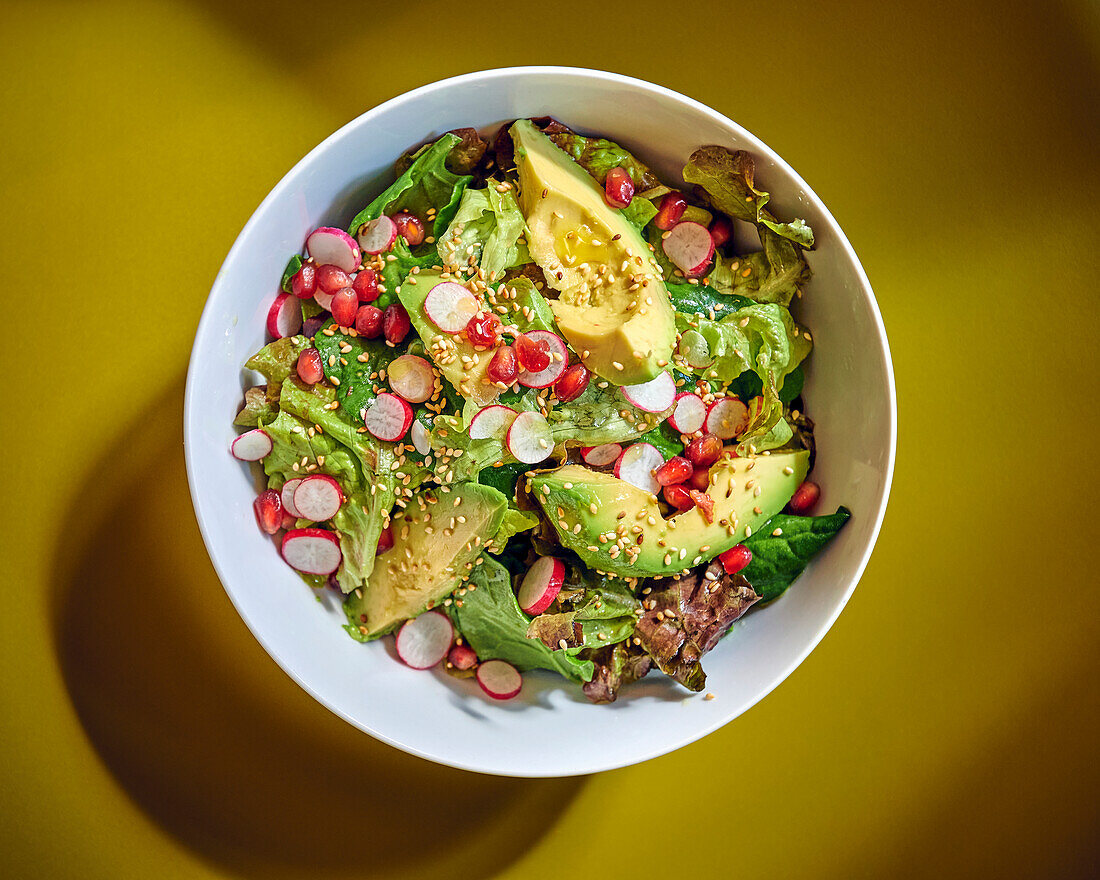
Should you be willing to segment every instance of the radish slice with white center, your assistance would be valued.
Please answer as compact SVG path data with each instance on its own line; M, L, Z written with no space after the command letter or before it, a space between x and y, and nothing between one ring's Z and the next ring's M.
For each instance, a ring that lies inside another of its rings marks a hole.
M674 409L668 420L674 429L683 434L692 434L702 429L707 415L707 407L698 395L690 392L685 392L676 396Z
M542 461L549 457L553 451L554 443L548 422L540 413L525 411L516 416L506 435L506 445L509 451L518 461L529 464L534 464Z
M593 447L586 447L582 449L582 457L585 463L597 467L607 466L614 463L622 453L622 446L617 443L609 443Z
M290 529L284 536L281 546L281 551L284 559L288 564L299 572L324 576L337 571L342 560L342 556L337 537L331 532L317 528Z
M396 649L399 657L407 665L414 669L430 669L442 661L449 651L454 638L453 626L447 616L437 611L427 611L416 618L408 621L401 627L396 636Z
M473 440L492 439L502 439L515 420L518 414L514 409L503 405L495 404L481 409L472 419L469 426L469 435Z
M708 228L702 224L691 221L677 223L663 240L664 250L670 261L683 271L686 276L693 277L703 274L710 263L715 251L714 241Z
M394 392L410 403L421 403L428 400L434 391L435 381L431 365L424 358L413 355L403 355L394 359L386 369L387 380Z
M469 322L479 311L478 299L466 288L456 282L445 281L437 284L428 292L423 304L424 313L439 329L447 333L454 334L464 330Z
M270 453L273 447L271 439L267 433L261 429L253 429L235 438L231 445L231 452L235 458L244 461L257 461L262 459Z
M302 482L302 478L294 478L286 482L282 488L281 493L281 499L283 510L295 519L302 518L300 511L294 506L293 501L294 493L298 485Z
M269 310L266 323L269 334L277 339L295 335L302 327L302 312L298 299L291 294L280 293L275 299Z
M478 683L485 692L491 697L498 700L505 700L510 699L518 695L522 687L522 677L515 667L505 661L493 659L482 662L478 667L476 675Z
M349 274L357 270L361 262L360 248L354 239L341 229L330 227L320 227L307 237L306 248L315 265L319 266L327 264L334 265Z
M314 294L314 300L320 307L326 311L331 311L331 306L334 294L326 292L318 287Z
M370 433L378 439L393 442L403 438L413 422L413 411L407 402L397 395L384 392L377 396L374 402L363 411L364 423Z
M614 475L624 481L654 495L660 494L661 487L654 475L654 471L664 463L664 458L656 447L647 443L635 443L626 449L615 464Z
M729 439L735 437L744 431L749 422L749 416L748 409L743 402L736 398L729 397L720 399L711 404L707 412L705 423L706 431L722 439Z
M293 492L293 506L298 510L301 517L316 522L326 521L335 516L343 502L343 493L335 479L326 475L312 475L301 480Z
M654 379L642 384L623 386L622 390L625 398L637 409L651 413L662 412L672 407L676 396L676 387L675 382L669 373L665 372L657 375Z
M429 431L421 422L414 419L410 431L410 436L414 447L417 452L422 455L428 455L432 450Z
M555 557L541 556L531 567L523 579L517 594L517 601L521 609L526 613L533 616L543 613L551 604L561 590L564 578L564 564Z
M393 245L397 236L397 227L393 220L383 215L364 224L360 229L357 236L357 242L362 251L371 255L376 255L388 251Z
M527 338L537 341L542 340L548 344L550 353L550 362L546 368L538 372L534 373L525 370L521 372L517 380L520 385L527 387L539 389L548 387L556 382L565 371L569 361L569 353L565 341L555 334L547 331L536 330L526 333Z

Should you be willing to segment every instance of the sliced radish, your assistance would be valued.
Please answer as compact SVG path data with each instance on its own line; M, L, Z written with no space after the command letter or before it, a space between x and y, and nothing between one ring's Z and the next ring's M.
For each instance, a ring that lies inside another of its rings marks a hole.
M329 575L337 570L342 560L338 539L332 532L318 528L291 529L284 535L281 546L281 550L284 560L298 571L309 574L322 575Z
M410 436L414 447L417 452L422 455L428 455L432 450L430 434L427 428L419 421L414 419L410 431Z
M294 335L302 328L302 316L301 309L298 299L291 294L285 293L279 293L269 309L267 317L267 329L270 335L276 338L282 338Z
M504 661L494 659L483 662L479 665L476 675L477 680L482 689L492 698L500 700L510 699L518 695L522 687L522 677L515 667Z
M585 463L597 467L607 466L612 464L618 459L622 452L622 446L617 443L610 443L592 447L584 447L582 450L582 457Z
M447 658L453 667L460 670L468 670L477 665L478 659L474 650L467 645L463 644L453 646L450 650Z
M551 604L561 590L565 571L563 562L552 556L541 556L529 569L518 590L517 599L520 608L526 613L533 616L543 613Z
M529 464L533 464L543 461L551 455L554 445L548 421L539 413L526 411L516 416L506 435L506 445L509 451L518 461Z
M743 402L736 398L728 397L717 400L710 405L706 415L705 426L708 433L713 434L721 439L729 439L735 437L746 429L749 422L749 416L748 409Z
M500 439L505 436L518 414L514 409L503 405L495 404L481 409L472 419L469 426L469 435L473 440L492 439Z
M664 239L663 246L668 258L689 277L701 275L709 265L715 250L714 241L707 227L697 222L686 221L676 224Z
M360 248L354 239L343 230L331 227L320 227L308 236L306 243L306 249L316 265L334 265L348 273L355 272L361 262Z
M448 617L437 611L428 611L405 623L398 632L396 639L396 649L399 657L407 665L415 669L428 669L434 667L446 657L454 639L454 629Z
M294 478L286 482L282 488L281 493L281 500L283 509L296 519L302 518L302 514L295 506L293 502L294 493L297 487L303 480L299 478Z
M317 474L303 478L295 488L293 494L293 506L298 510L301 517L316 522L324 522L335 516L343 502L343 493L337 481L330 476Z
M622 390L625 397L633 406L642 411L654 413L663 411L672 407L676 397L676 387L675 382L669 373L665 372L657 375L654 379L642 384L623 386Z
M360 229L357 236L357 242L364 253L375 255L388 251L393 245L397 236L397 226L389 217L383 215L364 224Z
M373 403L363 411L364 424L372 435L381 440L394 442L403 438L413 422L413 410L406 401L397 395L386 392L379 394Z
M707 415L707 407L696 393L684 392L676 396L674 410L668 420L674 429L682 434L693 434L702 429Z
M334 294L326 292L319 288L314 292L314 300L321 308L327 311L331 311L331 307Z
M616 477L651 494L656 495L661 491L661 487L654 475L654 471L664 463L664 458L656 447L647 443L635 443L626 449L619 458L615 465L614 473Z
M528 338L537 342L544 341L548 344L550 352L550 361L547 367L540 371L534 373L526 370L521 371L518 380L519 384L527 387L539 389L548 387L558 381L568 366L569 356L567 345L563 339L555 334L547 331L535 330L525 334Z
M394 359L386 369L387 379L394 392L410 403L421 403L428 400L434 391L435 381L431 365L424 358L413 355L403 355Z
M231 453L238 459L244 461L257 461L262 459L270 453L273 447L271 439L265 431L257 428L244 433L235 438L231 445Z
M465 329L470 321L479 312L479 304L477 299L467 288L456 282L445 281L437 284L428 293L423 304L424 314L440 329L447 333L455 334Z

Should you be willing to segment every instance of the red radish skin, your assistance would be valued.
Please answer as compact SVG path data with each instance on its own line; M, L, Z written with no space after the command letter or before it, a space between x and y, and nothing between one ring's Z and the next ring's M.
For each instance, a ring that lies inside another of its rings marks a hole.
M293 568L304 573L318 575L330 575L339 568L342 558L338 539L333 533L323 529L312 528L292 529L286 532L281 543L281 552L285 561Z
M666 231L675 227L680 221L687 207L687 202L681 194L676 192L669 192L663 196L658 206L658 212L653 221L654 225L659 229Z
M555 334L547 331L532 331L517 339L517 352L521 340L529 340L540 348L545 345L548 356L545 367L537 372L525 368L518 376L519 385L539 389L548 387L556 383L562 376L567 368L569 353L565 341ZM519 362L524 363L522 355Z
M733 230L732 223L728 218L717 214L710 225L709 230L712 239L716 248L723 246L732 238Z
M496 345L500 337L501 319L491 312L479 312L470 319L465 329L466 336L470 343L476 347L491 348Z
M414 418L410 430L410 438L416 451L422 455L428 455L432 450L430 434L427 428L419 421Z
M383 333L387 342L397 345L404 341L411 328L411 322L405 307L399 303L390 303L383 312Z
M339 484L331 476L315 474L301 479L300 483L295 487L293 495L293 505L298 511L300 517L315 522L324 522L336 515L343 502L343 494Z
M629 206L635 194L635 186L629 173L623 167L616 167L609 170L605 179L605 200L610 207L623 209Z
M296 371L300 379L304 382L311 385L321 381L324 377L322 360L319 351L315 348L310 348L302 351L298 358L296 365Z
M355 240L343 230L331 227L321 227L310 234L306 241L306 249L316 265L332 264L349 273L355 271L361 262L360 248Z
M493 439L500 439L504 437L517 417L517 411L504 405L494 404L481 409L471 420L469 427L469 435L472 440Z
M616 442L592 447L586 447L582 449L582 457L586 464L596 467L601 467L614 464L622 453L622 446Z
M397 395L387 392L383 392L377 396L374 402L363 411L364 423L370 433L378 439L390 442L395 442L403 438L409 429L414 417L413 411L407 402Z
M806 480L796 489L788 505L789 510L794 514L801 515L809 513L816 504L820 496L820 486L812 481Z
M301 512L293 505L293 495L298 485L302 482L301 478L294 478L286 482L282 488L281 493L281 501L283 510L296 519L303 518Z
M352 287L355 291L360 303L367 303L372 302L378 298L380 294L378 287L378 276L373 268L365 267L357 273L352 281Z
M528 464L535 464L543 461L551 455L554 447L552 435L547 420L539 413L526 411L518 414L507 431L505 443L509 451L518 461Z
M302 314L298 299L290 294L280 293L276 297L269 310L266 321L268 333L276 339L292 336L298 333L302 325Z
M387 368L387 379L392 390L409 403L423 403L431 397L435 387L435 377L431 366L426 359L414 355L402 355L392 361Z
M747 428L749 421L749 415L747 407L738 398L720 398L709 406L705 423L705 428L707 432L721 439L730 439L736 437Z
M520 373L520 367L513 347L506 345L496 349L487 369L487 376L491 382L511 385L517 380Z
M381 555L393 548L394 542L392 528L389 525L381 530L376 550L376 555Z
M696 277L704 274L712 259L715 251L714 242L707 227L693 221L679 222L663 239L663 248L670 261L675 265L688 277Z
M723 450L723 445L720 439L712 434L704 434L703 436L693 439L685 449L685 455L695 468L710 468L721 457Z
M650 381L640 384L623 386L622 391L625 398L636 408L645 412L658 413L670 409L674 404L676 396L676 387L675 382L669 373L663 372Z
M456 669L465 671L474 668L478 662L477 654L468 645L462 644L453 646L448 654L448 662Z
M530 568L522 581L517 594L517 601L521 609L527 614L533 616L543 613L552 603L562 588L564 577L564 564L555 557L541 556Z
M291 293L298 298L303 299L307 299L313 296L316 288L316 276L315 278L316 267L310 263L304 263L291 279Z
M654 476L658 484L662 486L669 486L684 483L693 475L693 467L688 460L680 456L674 456L655 470Z
M615 465L614 472L615 476L655 496L660 492L661 487L652 473L664 463L663 455L652 444L638 442L625 449Z
M695 501L691 496L689 490L685 489L682 485L671 485L663 488L662 494L667 502L680 512L688 510L695 506Z
M583 363L578 362L567 367L553 386L555 396L561 402L568 402L577 398L585 391L589 384L591 376L589 371Z
M398 655L405 664L414 669L429 669L439 664L447 655L454 640L454 630L449 618L439 611L427 611L416 618L406 622L397 633L395 644Z
M383 328L383 311L375 306L369 304L360 306L357 312L355 322L355 328L358 334L368 339L374 339L381 335Z
M737 545L719 555L718 559L721 563L725 571L728 575L734 575L743 570L752 561L752 553L750 549L743 545Z
M675 396L674 409L668 420L674 429L682 434L693 434L702 429L706 416L707 408L698 394L690 392L684 392Z
M407 212L399 212L392 217L398 235L404 237L410 248L422 244L426 235L424 225L420 219Z
M522 688L522 677L515 667L502 660L493 659L482 662L478 667L476 675L478 683L486 694L494 699L501 700L511 699L519 694Z
M283 513L280 493L273 489L267 489L259 494L254 503L254 509L258 523L263 531L269 535L274 535L282 526Z
M354 325L359 307L358 297L352 287L346 287L333 294L330 304L330 310L337 325L341 327L350 327Z
M476 297L466 288L457 282L445 281L437 284L429 291L423 303L423 310L427 318L437 327L445 333L456 334L464 330L474 316L478 314L480 305Z
M352 281L350 275L337 266L330 264L319 265L316 271L316 288L326 293L333 294L351 285Z
M270 436L261 429L253 429L235 438L231 445L231 452L236 459L244 461L257 461L266 457L272 451L272 442Z
M396 240L398 234L396 225L392 219L383 215L364 224L360 229L357 236L357 242L362 251L371 255L376 255L389 251Z

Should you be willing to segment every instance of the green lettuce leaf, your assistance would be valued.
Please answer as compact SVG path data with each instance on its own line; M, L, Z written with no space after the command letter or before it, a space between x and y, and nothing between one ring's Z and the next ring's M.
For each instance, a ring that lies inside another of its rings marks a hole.
M387 346L384 339L369 339L359 336L344 335L330 319L315 335L314 344L320 354L326 379L336 379L339 383L333 394L340 404L340 410L348 421L357 425L362 425L362 410L376 399L375 387L387 388L385 380L378 377L379 371L386 369L392 360L402 353L393 347ZM332 335L327 334L328 329L333 331Z
M779 597L803 571L813 557L828 544L850 518L850 510L841 506L834 514L812 517L781 514L774 517L756 534L744 541L744 545L752 551L752 560L741 573L765 602ZM772 534L777 528L782 532L777 536Z
M538 639L552 650L565 642L567 651L576 654L586 649L598 649L630 638L641 610L640 602L622 580L613 580L578 566L570 566L567 578L554 603L548 611L533 618L527 630L528 637Z
M278 413L278 395L269 395L269 385L258 385L247 389L244 394L244 403L234 421L234 425L245 427L256 427L262 422L270 422Z
M548 418L555 443L571 441L583 446L592 446L613 442L632 440L651 430L671 412L648 414L635 409L624 397L620 387L608 384L608 388L600 388L598 381L592 381L581 395L572 401L555 404Z
M290 259L284 271L281 282L281 288L284 292L291 293L291 280L301 267L304 261L299 255L295 254Z
M512 502L516 499L516 485L521 475L530 469L530 466L520 462L511 462L500 467L486 467L480 471L477 478L479 483L495 488L503 494Z
M539 519L535 514L510 507L505 511L502 523L496 534L491 539L493 548L491 552L499 553L504 549L509 539L519 533L533 528L538 525ZM484 481L480 481L483 485L487 485Z
M529 262L531 258L526 245L519 241L525 230L525 220L512 190L501 193L497 189L498 181L489 178L485 189L467 189L462 196L459 207L443 235L438 238L437 247L440 262L445 266L461 266L466 264L470 247L479 266L488 275L501 276L506 269Z
M262 373L269 383L276 387L268 393L277 396L279 385L295 372L298 358L302 351L310 346L310 340L302 334L290 337L285 337L268 344L246 361L245 368Z
M740 257L718 258L705 281L721 293L742 295L758 302L773 302L787 306L811 274L799 248L765 227L760 230L763 251Z
M528 332L532 330L544 330L549 332L558 333L552 311L547 300L536 288L533 281L528 276L520 276L498 286L496 301L510 306L512 310L507 316L503 316L504 320L515 325L520 332ZM504 289L508 291L507 299L503 294Z

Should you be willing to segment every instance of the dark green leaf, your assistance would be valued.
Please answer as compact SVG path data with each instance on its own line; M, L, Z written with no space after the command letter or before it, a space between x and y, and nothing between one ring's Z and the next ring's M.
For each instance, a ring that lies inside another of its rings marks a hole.
M837 533L852 515L847 508L840 507L835 514L815 517L809 517L781 514L774 517L755 535L745 541L744 545L752 551L753 559L741 573L765 601L770 601L782 594L801 573L809 562ZM775 536L771 533L777 528L782 530L781 535Z
M291 294L291 280L303 264L302 258L297 254L291 257L285 269L282 277L281 286L282 290Z
M669 291L674 311L690 315L700 315L711 320L719 320L753 303L753 299L733 294L720 292L709 285L670 282L665 285Z
M656 447L666 459L682 453L684 448L683 443L679 440L679 435L666 420L656 428L638 438L642 442L646 442Z

